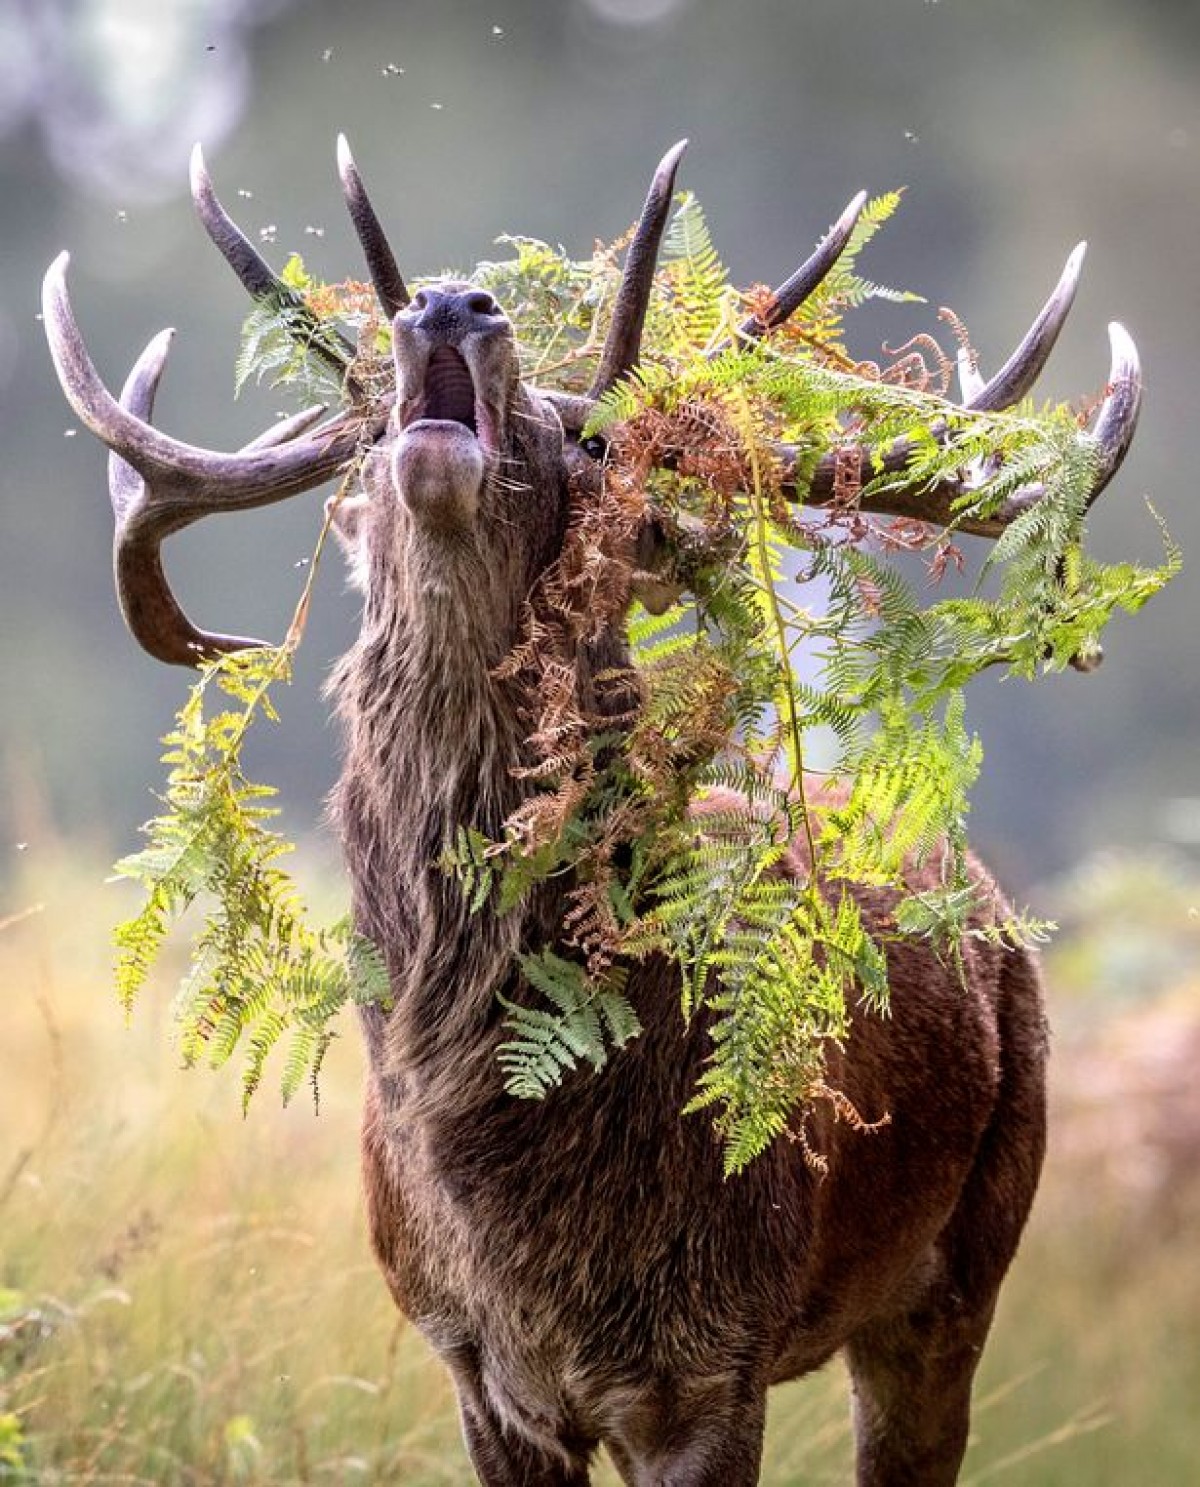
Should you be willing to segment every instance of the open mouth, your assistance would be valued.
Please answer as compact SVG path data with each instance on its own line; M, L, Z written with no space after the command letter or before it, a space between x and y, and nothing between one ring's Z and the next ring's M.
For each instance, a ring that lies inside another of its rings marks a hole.
M451 421L463 424L473 433L477 433L475 390L471 373L462 354L453 347L443 345L435 347L430 355L426 371L423 403L419 415L423 419Z

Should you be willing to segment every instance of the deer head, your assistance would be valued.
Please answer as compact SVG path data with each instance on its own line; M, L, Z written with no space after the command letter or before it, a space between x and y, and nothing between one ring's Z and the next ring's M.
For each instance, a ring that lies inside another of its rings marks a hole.
M561 545L570 495L598 479L593 445L580 437L597 398L636 367L657 258L684 141L667 153L657 170L632 239L609 330L588 396L540 390L521 380L510 323L491 295L468 283L445 281L410 295L344 139L337 150L344 195L382 311L393 323L394 389L381 399L358 385L353 347L317 320L260 256L217 201L198 147L192 161L192 191L202 225L251 295L287 308L294 333L344 379L351 406L330 420L319 407L277 424L239 451L227 454L194 447L159 432L149 421L173 332L155 336L136 363L118 400L107 391L88 355L69 301L66 252L51 265L44 283L44 321L54 363L68 399L80 420L110 448L109 489L116 520L115 571L122 612L136 640L158 660L185 665L259 641L197 629L183 613L167 583L159 553L164 538L211 513L248 509L301 494L362 463L364 494L340 501L334 522L372 606L399 604L454 580L465 603L473 600L498 644L511 639L516 606ZM961 409L998 410L1023 397L1045 364L1074 298L1083 256L1082 244L1072 253L1054 290L1016 350L988 382L964 368ZM1111 324L1112 361L1107 388L1091 432L1098 453L1093 501L1117 471L1133 437L1142 389L1136 349L1123 327ZM744 340L767 336L798 309L829 272L848 242L866 198L857 195L812 254L737 331ZM943 523L972 478L906 486L902 476L911 452L897 444L884 453L885 467L899 476L884 492L863 498L863 509ZM857 458L866 478L874 453L864 445L824 456L806 486L805 499L816 504L832 498L838 459ZM995 516L960 522L961 529L993 537L1042 493L1033 487L1017 492ZM654 538L649 530L637 543L647 566ZM798 451L780 447L785 467Z

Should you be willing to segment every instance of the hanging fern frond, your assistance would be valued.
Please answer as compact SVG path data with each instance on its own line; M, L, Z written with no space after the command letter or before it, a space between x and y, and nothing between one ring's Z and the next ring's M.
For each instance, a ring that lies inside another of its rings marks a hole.
M115 929L118 992L129 1011L171 927L196 902L205 905L204 923L193 941L191 962L176 994L174 1013L185 1063L203 1060L218 1068L244 1045L243 1096L247 1102L259 1085L268 1056L286 1033L293 1036L282 1079L283 1098L290 1099L324 1054L329 1026L345 1004L387 1001L388 977L376 950L343 921L325 930L311 927L294 883L278 863L292 846L269 826L278 813L272 789L246 778L240 748L255 717L276 718L269 688L288 679L291 663L285 650L243 650L205 665L165 741L169 770L162 812L143 829L149 845L117 863L116 872L139 883L147 893L143 909Z
M542 1099L584 1060L597 1072L608 1062L611 1050L621 1048L642 1031L635 1012L623 993L625 971L616 969L601 983L594 982L582 967L547 949L536 955L521 956L520 965L525 978L554 1006L554 1012L521 1006L501 998L508 1014L506 1024L513 1036L500 1045L497 1056L505 1074L505 1088L517 1098Z
M968 875L965 820L982 749L965 724L962 690L979 671L1001 664L1024 676L1064 664L1092 644L1117 606L1136 607L1173 575L1173 553L1158 570L1102 569L1079 550L1096 453L1071 409L1022 407L999 414L955 410L937 395L952 360L930 337L919 337L884 367L856 364L842 345L844 315L871 298L917 299L859 276L858 257L901 200L895 192L868 203L839 262L812 299L768 341L747 345L729 339L743 300L731 288L695 197L682 196L668 233L639 368L601 397L584 434L604 431L611 442L603 496L574 529L579 569L611 561L607 533L629 509L648 510L675 536L689 600L656 618L635 609L628 625L638 677L639 703L624 733L593 752L562 687L575 659L545 646L555 622L596 624L594 606L533 594L528 617L538 642L517 650L536 681L540 654L545 715L529 741L543 756L529 777L577 785L568 816L522 806L503 840L459 840L452 855L471 906L513 908L541 878L572 872L579 885L562 927L563 947L582 958L524 963L527 983L546 1003L508 1011L516 1036L502 1051L511 1091L540 1098L581 1062L597 1064L604 1047L596 1002L614 969L660 953L679 964L684 1015L709 1017L714 1051L691 1108L712 1109L736 1171L815 1099L825 1097L824 1046L845 1034L847 997L886 1007L885 954L863 925L852 891L857 884L894 891L896 934L930 935L951 960L987 920ZM928 601L888 557L897 540L857 510L862 491L844 491L844 508L807 520L781 495L774 441L812 450L788 475L798 485L823 453L862 427L879 453L865 492L953 480L964 466L986 472L929 544L948 554L958 520L995 513L1016 491L1039 484L1047 494L1011 525L992 555L999 593ZM831 730L840 787L816 808L809 800L805 741L815 727ZM882 454L900 439L911 453L902 474L887 466ZM816 661L816 676L796 676L799 655ZM822 586L820 604L804 603L804 585ZM623 597L604 618L622 624Z
M719 330L732 322L734 301L725 270L716 251L700 204L692 193L682 193L679 205L668 228L663 253L663 273L670 298L669 316L673 339L693 352L707 348Z

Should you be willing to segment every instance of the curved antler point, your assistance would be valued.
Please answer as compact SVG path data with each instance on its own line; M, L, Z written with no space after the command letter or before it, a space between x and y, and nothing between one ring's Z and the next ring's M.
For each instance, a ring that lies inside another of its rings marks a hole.
M337 141L337 162L343 193L352 224L364 253L372 283L381 307L390 320L409 303L411 297L386 236L372 205L344 134L339 134Z
M665 154L656 169L626 256L625 266L597 371L587 395L596 399L635 367L639 358L641 337L652 288L659 247L669 214L676 169L688 142L682 138Z
M843 235L848 236L856 224L868 200L867 190L860 190L850 201L844 209L834 226L833 230L839 237Z
M41 299L43 319L48 325L55 312L56 301L66 298L66 274L70 261L70 252L64 249L52 261L44 274Z
M1134 341L1121 322L1113 321L1108 324L1111 353L1108 389L1091 431L1100 453L1100 469L1089 499L1089 505L1093 503L1119 469L1130 447L1139 417L1143 388L1140 360Z
M1060 282L1060 289L1066 289L1073 292L1081 273L1088 246L1087 240L1081 240L1072 250L1066 260Z
M1132 363L1136 366L1140 365L1140 358L1133 338L1122 323L1114 320L1108 323L1108 332L1114 360L1118 358Z
M991 380L979 386L965 404L974 411L995 411L1010 407L1029 391L1049 358L1073 303L1077 291L1087 247L1086 241L1081 241L1072 250L1053 290L1019 345Z
M223 210L216 198L211 176L208 170L201 144L197 142L193 147L189 162L189 184L193 202L211 239L213 234L206 213L223 214Z
M688 138L683 138L671 147L663 157L655 173L656 180L662 180L672 178L689 143Z

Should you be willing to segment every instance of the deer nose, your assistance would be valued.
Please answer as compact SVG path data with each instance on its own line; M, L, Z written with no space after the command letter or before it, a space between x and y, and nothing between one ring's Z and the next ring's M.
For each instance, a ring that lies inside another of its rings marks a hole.
M503 319L503 313L493 296L488 291L472 288L424 288L416 293L406 314L412 317L411 323L433 341L442 344L456 345L471 333L495 328L498 321Z

